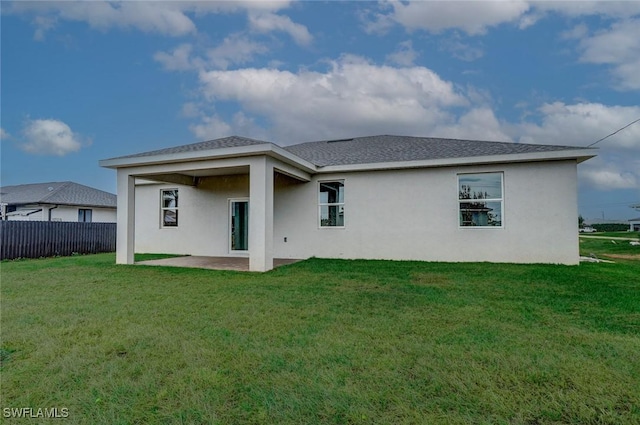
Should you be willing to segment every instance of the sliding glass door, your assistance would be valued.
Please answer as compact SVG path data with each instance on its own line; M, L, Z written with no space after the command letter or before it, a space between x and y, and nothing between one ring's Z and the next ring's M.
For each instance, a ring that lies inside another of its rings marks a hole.
M248 251L248 217L249 211L248 200L244 199L232 199L230 202L230 252Z

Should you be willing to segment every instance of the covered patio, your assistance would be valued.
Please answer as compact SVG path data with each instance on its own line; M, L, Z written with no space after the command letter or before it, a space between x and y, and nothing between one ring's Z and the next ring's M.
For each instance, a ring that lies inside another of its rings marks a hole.
M224 253L214 254L210 257L201 257L202 252L188 247L180 252L191 256L157 261L164 265L234 270L267 271L283 263L273 257L274 195L274 180L276 173L301 183L309 183L314 166L273 144L245 139L230 138L227 142L232 145L223 147L213 146L195 151L170 149L146 154L141 154L101 161L102 166L117 169L117 205L117 239L116 260L117 264L133 264L136 234L136 203L140 202L136 195L136 188L141 180L170 184L199 191L202 183L213 177L243 175L248 177L248 189L243 201L247 210L243 215L247 218L248 238L246 245L242 245L243 252L234 251L232 246L228 251L229 257L214 256ZM185 243L189 238L175 231L168 238ZM200 217L202 229L206 228L208 218ZM205 201L195 199L192 210Z

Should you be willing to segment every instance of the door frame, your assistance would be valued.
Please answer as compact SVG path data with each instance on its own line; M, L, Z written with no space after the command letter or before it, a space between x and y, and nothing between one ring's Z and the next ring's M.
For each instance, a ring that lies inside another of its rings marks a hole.
M227 231L228 250L229 254L240 256L248 256L249 254L248 244L249 234L249 221L248 217L249 211L249 197L239 197L237 198L228 198L228 212L227 225L228 233ZM247 250L232 250L232 229L233 207L234 203L238 203L239 202L246 202L247 206L246 212L247 216Z

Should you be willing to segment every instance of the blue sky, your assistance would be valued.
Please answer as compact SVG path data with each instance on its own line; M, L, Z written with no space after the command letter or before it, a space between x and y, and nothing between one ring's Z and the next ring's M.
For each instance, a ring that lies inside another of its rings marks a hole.
M167 2L1 2L1 185L70 180L115 193L115 172L98 167L98 160L236 134L288 145L305 141L379 134L395 134L586 146L640 117L640 2L533 2L529 1L465 2L274 2ZM627 205L640 202L640 126L640 122L599 143L600 156L579 165L579 212L587 218L627 219L640 215Z

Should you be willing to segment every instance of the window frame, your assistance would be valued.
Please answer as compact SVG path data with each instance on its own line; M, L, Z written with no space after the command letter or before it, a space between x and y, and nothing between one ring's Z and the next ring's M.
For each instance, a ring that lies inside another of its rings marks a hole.
M93 222L92 221L92 214L93 210L89 208L79 208L78 211L78 222L89 223ZM89 219L87 222L87 211L89 214ZM80 219L82 216L82 222Z
M346 209L345 206L345 200L346 196L345 189L346 188L345 179L329 179L327 180L319 180L316 193L318 206L317 210L318 216L317 224L319 229L344 229L346 226L346 217L344 213ZM324 203L320 201L321 185L327 183L341 183L343 188L343 201L341 202ZM339 207L342 207L343 215L343 224L339 226L322 225L322 207L330 207L333 206L337 206L339 212Z
M238 198L228 198L228 221L227 225L228 231L227 235L228 243L228 252L232 255L243 256L245 257L249 255L249 229L248 231L249 223L249 218L250 198L246 197L242 197ZM234 203L238 203L241 202L247 202L247 249L245 250L232 249L233 242L232 239L232 227L233 205Z
M179 228L179 188L161 188L160 191L160 228L164 229ZM176 207L164 207L164 192L171 192L175 191ZM175 211L176 222L175 225L165 225L165 211L169 211L171 210Z
M505 226L504 214L505 208L504 177L504 171L483 171L481 172L471 172L457 173L456 178L457 207L457 220L459 229L503 229ZM461 214L461 203L470 201L467 199L460 199L460 178L464 176L481 175L485 175L489 174L495 174L500 176L500 190L501 198L487 198L482 200L488 203L493 202L500 202L500 216L501 220L499 226L493 226L489 225L485 226L466 226L462 225Z

